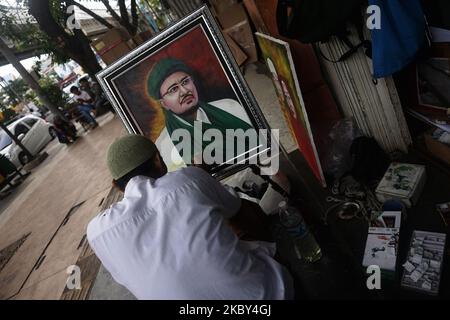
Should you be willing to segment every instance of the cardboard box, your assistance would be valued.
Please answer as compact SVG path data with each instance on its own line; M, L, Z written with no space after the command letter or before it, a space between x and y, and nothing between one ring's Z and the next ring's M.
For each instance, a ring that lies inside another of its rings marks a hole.
M401 221L402 213L401 211L385 211L379 213L379 216L372 220L369 226L369 233L384 234L396 234L400 232Z
M224 30L232 27L236 25L237 24L247 21L247 16L244 7L240 4L235 4L228 7L227 10L221 11L223 12L218 12L218 19L220 24Z
M119 28L111 29L101 36L96 40L92 42L92 46L98 54L107 65L111 64L115 61L131 51L135 46L132 45L132 43L128 43L129 37L125 31Z
M245 53L248 57L246 63L252 63L257 61L257 51L252 32L247 15L244 8L241 4L236 4L231 6L230 6L223 12L218 14L217 18L223 30L223 32L230 36L239 46Z
M210 0L210 2L213 7L213 8L217 14L221 13L225 11L231 6L236 4L239 2L236 0Z
M413 233L406 262L403 264L404 270L403 276L401 282L402 287L420 291L432 295L438 295L442 270L444 261L446 237L447 234L422 231L415 230Z
M424 134L424 138L426 147L429 152L438 159L449 165L450 165L450 146L440 142L432 137L431 132L428 132Z
M383 178L376 189L376 195L379 201L383 203L384 202L391 199L398 199L405 203L408 208L417 203L426 181L426 174L424 166L420 165L401 163L392 163L389 167Z
M149 30L145 30L147 31L144 31L140 33L139 34L139 35L144 42L150 39L154 36L153 32Z
M229 35L225 33L224 36L225 39L237 63L240 66L246 61L248 57L245 53L238 45Z

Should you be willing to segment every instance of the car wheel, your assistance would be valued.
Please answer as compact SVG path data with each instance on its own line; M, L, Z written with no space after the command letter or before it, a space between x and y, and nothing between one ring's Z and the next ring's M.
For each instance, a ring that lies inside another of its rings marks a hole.
M57 137L56 130L52 127L49 128L49 133L52 139L52 140L56 138Z
M23 166L27 164L27 163L31 161L30 160L29 156L23 152L21 154L20 152L18 159L19 157L19 160L22 165Z

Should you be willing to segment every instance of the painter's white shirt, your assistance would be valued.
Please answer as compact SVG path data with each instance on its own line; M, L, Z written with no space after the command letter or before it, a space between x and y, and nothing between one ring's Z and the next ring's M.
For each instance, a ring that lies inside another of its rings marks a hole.
M185 164L172 141L166 127L165 127L155 142L163 160L168 167L169 172L185 166ZM232 99L222 99L208 103L214 106L233 115L251 125L251 121L244 108L236 101ZM196 121L200 121L211 124L211 123L203 109L199 108L197 114ZM191 125L182 119L182 118L175 115L180 120L184 122L188 125Z
M272 299L284 299L286 292L282 274L283 267L272 258L275 250L274 244L263 242L250 242L240 241L226 224L224 218L234 216L240 207L240 200L235 193L230 192L203 170L193 167L188 167L168 174L156 180L140 176L133 178L127 185L123 200L100 214L89 223L87 230L87 238L96 255L117 282L125 286L139 299Z

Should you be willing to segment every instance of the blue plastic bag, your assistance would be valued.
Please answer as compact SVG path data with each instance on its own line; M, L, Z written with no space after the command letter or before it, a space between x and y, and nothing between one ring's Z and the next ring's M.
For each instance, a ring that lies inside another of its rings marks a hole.
M369 4L379 6L381 10L381 29L376 29L372 30L374 78L381 78L389 76L405 67L409 64L414 61L420 48L424 45L426 38L426 22L420 0L369 0Z

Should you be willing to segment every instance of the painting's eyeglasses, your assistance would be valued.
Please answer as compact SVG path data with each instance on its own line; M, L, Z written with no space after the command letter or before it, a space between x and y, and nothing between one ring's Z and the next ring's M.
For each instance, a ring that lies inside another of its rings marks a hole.
M167 96L172 97L179 93L181 89L181 87L186 88L189 86L191 86L193 84L193 80L190 76L183 78L180 82L176 83L169 88L166 93L162 95L162 99L163 98Z

